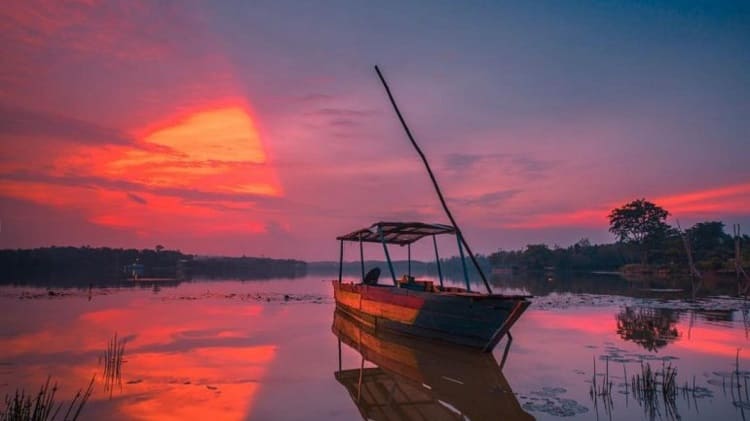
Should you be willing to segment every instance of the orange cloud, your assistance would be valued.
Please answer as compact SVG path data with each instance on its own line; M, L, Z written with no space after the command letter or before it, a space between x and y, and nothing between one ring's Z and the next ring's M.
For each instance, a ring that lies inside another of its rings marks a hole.
M741 214L750 212L750 183L741 184L728 186L676 195L665 196L656 198L654 202L668 210L674 215L682 215L693 216L708 213Z
M181 232L189 225L192 234L197 235L226 232L252 234L265 232L265 222L254 202L232 200L232 196L283 197L283 190L254 121L244 106L232 105L193 112L144 131L138 146L115 146L99 147L88 145L78 146L52 164L48 175L16 180L0 184L0 195L54 207L78 210L92 223L113 228L131 230L140 235Z
M146 132L142 139L141 148L119 148L119 157L107 152L98 168L102 176L121 178L147 186L188 188L197 190L232 193L246 193L271 196L281 196L283 192L274 169L270 164L258 130L247 110L237 105L196 111Z
M176 151L182 151L186 158L199 161L213 160L226 161L242 161L256 163L264 163L266 158L256 129L252 121L244 110L239 107L228 107L220 109L196 112L182 119L177 123L154 131L145 138L146 142L167 147Z
M18 43L36 47L63 46L69 50L86 54L108 55L123 59L136 59L140 60L162 58L170 49L170 44L161 37L155 36L163 28L159 25L148 25L148 18L151 13L169 14L169 19L164 19L162 25L187 24L194 19L181 9L138 2L125 2L73 1L60 2L52 0L31 0L9 4L0 11L0 28L6 37Z
M657 197L649 200L666 209L674 216L694 217L707 215L728 214L736 215L750 213L750 183L726 186L680 194ZM596 208L575 210L568 212L537 214L516 222L505 224L505 228L540 228L573 226L580 227L599 227L608 225L608 215L611 210L621 205L628 200L623 201Z
M86 240L66 240L61 231L18 223L6 246L18 240L37 245L76 243L137 247L158 243L192 252L231 254L245 252L217 242L185 243L186 239L234 238L265 233L269 227L288 227L267 203L274 205L286 194L274 165L273 152L245 95L247 88L244 77L238 78L224 41L213 29L203 7L184 8L146 2L121 2L32 0L8 5L0 11L0 43L5 49L0 96L4 129L0 143L0 198L36 203L39 213L57 216L98 235L80 234ZM10 219L29 219L16 211L24 205L6 200L15 207ZM155 26L153 16L165 18Z
M86 202L78 199L84 195L90 195L91 190L79 187L67 186L53 186L40 182L4 182L0 184L0 196L10 197L35 203L60 208L83 208Z
M504 227L509 228L529 228L534 229L539 228L572 226L587 227L598 227L607 224L607 217L609 210L601 209L585 209L569 212L540 214L531 216L527 219L522 221L505 224Z

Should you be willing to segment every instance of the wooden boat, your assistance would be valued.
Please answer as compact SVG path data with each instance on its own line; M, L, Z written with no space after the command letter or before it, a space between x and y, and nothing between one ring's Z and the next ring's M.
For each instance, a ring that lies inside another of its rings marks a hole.
M529 305L528 296L512 296L497 294L483 294L471 291L464 260L464 268L466 288L445 286L438 258L440 283L416 280L409 273L397 280L388 251L388 245L404 245L410 248L412 243L427 236L457 234L456 229L448 225L417 223L378 222L367 228L355 231L337 238L341 243L341 263L343 259L343 241L356 241L360 243L377 242L383 245L393 285L378 284L375 273L379 273L378 268L365 275L362 259L362 283L343 282L341 276L333 282L335 300L337 308L359 321L373 328L390 330L466 346L490 352L509 330Z
M450 221L450 225L413 222L378 222L369 227L337 237L340 242L340 267L338 280L333 282L336 306L361 322L378 329L388 329L408 334L436 339L479 349L489 353L506 334L511 342L510 329L530 304L526 296L510 296L494 294L482 270L450 211L428 162L412 135L379 68L375 66L376 72L407 135L423 162L445 212ZM428 236L433 238L440 280L439 287L432 282L415 280L408 272L398 281L389 254L388 245L409 246L409 272L411 268L411 243ZM446 234L456 235L464 276L466 289L444 286L435 236ZM362 244L369 242L382 243L393 285L383 285L376 283L381 269L376 268L366 274ZM342 281L344 241L359 241L362 278L360 283L346 283ZM464 249L484 284L488 294L482 294L471 291Z
M346 388L365 420L454 420L458 419L481 420L497 419L518 420L533 420L531 416L522 409L511 388L492 354L482 353L455 346L435 347L428 342L372 330L337 310L334 315L332 330L339 339L339 366L334 377ZM362 359L358 368L342 370L341 346L342 342L358 352ZM366 360L378 367L365 367Z

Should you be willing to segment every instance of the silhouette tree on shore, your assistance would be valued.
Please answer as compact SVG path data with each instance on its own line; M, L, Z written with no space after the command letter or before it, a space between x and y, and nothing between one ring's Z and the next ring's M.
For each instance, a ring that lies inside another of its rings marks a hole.
M649 251L654 248L668 236L671 228L665 222L669 212L662 208L644 199L637 199L618 208L613 209L609 215L610 226L609 231L615 234L619 242L633 244L640 250L642 264L647 265Z

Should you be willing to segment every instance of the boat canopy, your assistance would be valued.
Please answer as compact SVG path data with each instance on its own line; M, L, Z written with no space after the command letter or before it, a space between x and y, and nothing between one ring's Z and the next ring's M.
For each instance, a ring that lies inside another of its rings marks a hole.
M456 230L453 226L441 224L430 224L418 222L378 222L367 228L362 229L337 237L337 240L359 242L372 242L402 245L408 245L426 236L446 234L456 234Z

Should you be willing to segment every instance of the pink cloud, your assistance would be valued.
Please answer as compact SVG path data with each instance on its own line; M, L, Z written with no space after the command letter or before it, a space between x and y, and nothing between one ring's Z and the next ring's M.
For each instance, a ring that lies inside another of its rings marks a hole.
M648 200L668 210L672 216L683 217L701 217L716 218L721 215L745 215L750 213L750 184L737 184L684 193L656 197ZM607 217L611 210L633 199L625 199L620 203L614 203L596 208L582 209L566 212L533 214L519 221L503 224L508 228L536 228L559 227L605 227L609 224Z

